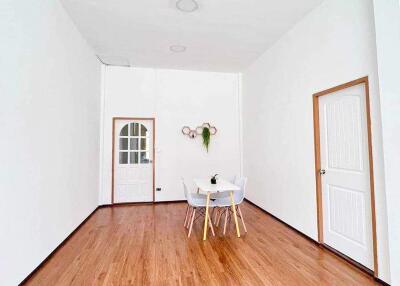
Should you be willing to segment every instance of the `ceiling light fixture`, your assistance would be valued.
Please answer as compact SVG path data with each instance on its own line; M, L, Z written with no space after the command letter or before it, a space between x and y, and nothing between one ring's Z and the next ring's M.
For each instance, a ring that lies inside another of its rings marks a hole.
M186 51L186 47L182 45L171 45L169 49L171 50L169 51L176 53L180 53Z
M176 8L181 11L184 12L192 12L196 11L199 7L198 3L194 0L178 0L176 3Z

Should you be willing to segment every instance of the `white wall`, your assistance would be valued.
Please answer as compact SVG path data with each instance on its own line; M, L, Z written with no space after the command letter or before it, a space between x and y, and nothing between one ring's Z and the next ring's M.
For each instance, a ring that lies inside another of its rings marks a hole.
M389 281L387 230L380 117L380 106L378 93L375 39L372 0L326 0L309 14L257 60L243 74L243 108L244 174L249 177L248 199L312 238L317 239L317 224L316 193L314 167L313 118L312 94L317 92L368 75L370 82L374 165L377 217L379 277L386 281Z
M189 184L196 177L208 177L216 172L224 177L232 177L240 172L240 147L238 74L135 68L107 67L104 76L104 91L102 169L102 186L100 196L100 204L107 204L111 202L111 169L112 117L156 117L156 187L162 187L162 192L156 192L156 201L168 201L185 199L179 177L184 176ZM194 128L207 121L218 128L218 134L211 138L209 154L203 149L201 138L191 139L181 133L182 127L186 125Z
M400 214L399 210L400 202L399 176L400 170L400 87L399 83L400 77L400 5L398 0L374 0L377 51L379 82L381 102L382 123L383 135L383 145L385 169L386 196L387 200L389 241L391 275L391 285L400 285Z
M0 145L0 285L17 285L36 267L96 208L98 201L98 174L100 94L100 65L64 11L59 1L48 0L38 1L31 0L19 1L5 0L0 3L0 32L1 36L0 53L0 132L1 136Z

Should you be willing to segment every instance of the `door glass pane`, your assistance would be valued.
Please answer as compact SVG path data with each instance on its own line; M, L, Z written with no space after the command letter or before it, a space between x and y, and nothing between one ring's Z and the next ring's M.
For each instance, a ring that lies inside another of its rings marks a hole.
M120 136L128 136L128 124L126 125L122 128L120 132Z
M130 164L138 164L138 152L130 152Z
M140 152L140 163L145 164L150 163L149 156L149 152Z
M147 136L147 128L143 125L141 123L140 127L141 125L141 136Z
M139 124L137 123L131 123L130 126L130 136L139 136Z
M139 139L137 138L131 138L130 141L130 150L137 150L139 149L138 142Z
M119 164L127 164L128 162L128 152L119 152Z
M128 138L120 138L119 141L119 149L122 150L128 150Z
M148 143L149 139L147 138L142 138L140 139L141 141L141 150L147 150Z

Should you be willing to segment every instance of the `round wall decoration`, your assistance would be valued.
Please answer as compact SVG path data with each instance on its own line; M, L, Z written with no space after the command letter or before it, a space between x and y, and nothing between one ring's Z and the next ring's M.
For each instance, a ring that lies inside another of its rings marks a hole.
M198 135L197 134L195 130L191 130L189 133L189 137L193 139L194 138Z
M210 134L212 135L214 135L218 132L217 131L216 127L212 126L208 129L210 129Z
M210 123L204 123L200 126L199 126L194 129L192 129L188 126L184 126L182 129L182 133L193 139L194 138L200 135L202 135L203 131L204 128L208 128L210 132L211 135L216 135L217 131L217 128L213 126L212 127Z
M190 127L186 126L185 125L182 129L182 133L185 135L189 135L191 131Z

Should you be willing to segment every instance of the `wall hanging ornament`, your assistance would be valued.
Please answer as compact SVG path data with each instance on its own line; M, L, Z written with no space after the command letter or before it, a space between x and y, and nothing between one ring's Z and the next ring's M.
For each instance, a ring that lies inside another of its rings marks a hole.
M185 126L181 129L183 134L188 136L193 139L199 135L201 135L203 140L203 145L206 149L208 153L211 136L216 134L218 132L217 131L216 127L210 125L210 123L203 123L203 125L201 126L195 128L197 129L192 129L188 126Z
M182 128L182 132L183 134L188 136L193 139L194 138L197 136L196 130L189 129L191 128L187 126L185 126Z

